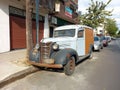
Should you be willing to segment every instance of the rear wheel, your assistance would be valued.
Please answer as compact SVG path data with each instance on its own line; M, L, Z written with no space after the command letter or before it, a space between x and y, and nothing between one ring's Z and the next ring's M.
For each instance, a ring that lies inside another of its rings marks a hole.
M93 58L93 51L91 47L90 50L88 58L91 59Z
M72 75L75 69L75 59L72 55L69 59L68 63L64 66L64 73L67 75Z
M93 57L93 55L92 51L89 55L89 59L92 59Z

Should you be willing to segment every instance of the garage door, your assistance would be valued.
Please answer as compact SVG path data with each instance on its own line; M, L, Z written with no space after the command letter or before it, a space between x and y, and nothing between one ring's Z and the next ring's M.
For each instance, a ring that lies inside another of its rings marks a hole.
M26 23L25 18L20 17L16 16L10 16L10 37L11 41L10 39L11 43L11 49L19 49L26 48L26 26L25 21ZM32 22L33 30L33 41L35 45L36 39L36 29L35 25L36 27L35 21ZM39 36L40 34L39 39L41 40L43 36L44 25L43 22L40 22L40 29Z

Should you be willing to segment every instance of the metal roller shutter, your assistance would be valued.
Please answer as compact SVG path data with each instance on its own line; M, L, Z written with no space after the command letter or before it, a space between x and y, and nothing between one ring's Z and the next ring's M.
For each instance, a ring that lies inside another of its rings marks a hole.
M26 48L26 29L25 18L14 16L10 16L10 37L11 45L11 49L19 49ZM33 30L33 41L35 45L36 39L35 41L36 37L36 32L35 21L32 22L33 26L32 24ZM40 37L39 36L40 39L41 40L43 36L44 24L43 22L40 22L40 33L39 31L40 35L39 33Z

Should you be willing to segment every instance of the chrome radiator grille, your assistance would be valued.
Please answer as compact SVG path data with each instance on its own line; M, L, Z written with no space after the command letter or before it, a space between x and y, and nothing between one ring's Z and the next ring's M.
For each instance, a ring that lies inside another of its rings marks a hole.
M42 60L40 61L45 62L43 61L49 59L50 56L51 46L52 43L50 42L48 43L41 43L41 47L40 51L41 55L40 53L41 59Z

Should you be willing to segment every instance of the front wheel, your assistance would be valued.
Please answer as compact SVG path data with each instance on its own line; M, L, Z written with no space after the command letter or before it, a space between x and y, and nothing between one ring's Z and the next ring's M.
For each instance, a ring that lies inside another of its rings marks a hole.
M75 69L75 59L72 55L69 59L68 63L64 66L64 73L67 75L72 75Z

